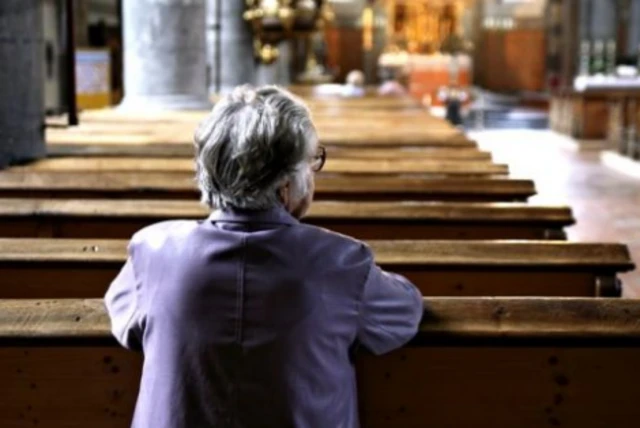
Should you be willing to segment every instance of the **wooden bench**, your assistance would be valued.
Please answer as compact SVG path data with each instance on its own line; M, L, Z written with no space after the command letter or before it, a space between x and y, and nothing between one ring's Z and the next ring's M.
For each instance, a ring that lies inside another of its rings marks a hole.
M366 147L396 147L400 146L466 148L476 148L477 144L470 140L459 131L451 128L437 128L420 121L405 121L395 118L386 119L350 118L341 118L331 117L324 121L314 120L321 143L329 146ZM52 143L68 143L139 144L163 144L170 143L177 144L190 143L199 121L174 123L170 122L128 123L126 119L119 118L116 122L105 124L88 124L83 121L79 128L52 128L47 131L46 140Z
M408 131L409 133L424 136L426 140L435 140L441 137L449 138L454 137L472 141L461 132L442 119L434 118L423 112L419 114L403 111L395 111L360 112L356 110L319 107L313 118L314 124L321 136L326 131L333 132L340 129L348 132L359 131L370 134L372 130L381 130L385 133ZM135 115L112 114L108 117L98 117L85 113L81 114L79 125L68 127L64 122L56 124L48 121L50 125L47 131L54 137L67 134L86 135L95 132L116 135L147 135L159 137L168 136L172 138L179 133L190 138L194 131L209 114L205 111L197 111L186 115L171 112L167 114Z
M49 158L74 156L81 157L137 157L152 156L156 158L194 158L194 146L190 144L101 144L94 143L86 144L56 143L48 145L47 153ZM492 161L491 153L474 149L465 149L433 148L435 149L371 148L363 149L332 147L328 149L328 159L410 159L472 161Z
M325 146L357 147L361 149L370 148L395 148L405 146L419 148L426 148L439 147L457 149L477 149L477 144L462 135L425 136L424 133L407 130L402 132L379 129L374 130L368 129L353 129L346 131L341 127L330 131L326 131L320 135L320 140ZM195 126L191 129L160 136L143 132L131 134L124 134L113 132L103 132L99 134L89 133L85 134L79 133L66 133L62 135L52 132L48 132L47 141L51 143L64 143L85 144L89 143L110 144L183 144L192 142Z
M390 99L364 100L350 100L333 98L321 100L305 100L310 108L314 121L321 126L329 126L348 125L350 120L360 123L375 120L377 124L387 124L393 121L405 124L423 125L425 131L432 131L460 132L443 118L435 117L413 100L399 104ZM150 124L165 125L197 124L207 116L209 110L134 112L123 112L116 109L107 108L98 110L87 110L80 113L80 124L122 124L139 127Z
M534 428L559 426L569 428L635 428L640 417L636 391L640 381L637 365L640 360L640 306L636 301L617 299L535 299L491 298L473 299L431 298L425 300L425 315L418 335L409 345L381 357L374 357L362 351L355 355L362 428L432 427L436 428L453 427ZM138 389L142 359L141 354L121 349L110 336L109 323L101 300L70 300L52 301L0 301L0 390L7 399L0 401L0 427L44 426L51 428L129 428Z
M421 110L413 100L391 100L378 98L370 100L310 100L309 105L313 113L314 123L323 144L332 145L366 147L395 147L400 146L474 148L477 144L470 140L461 132L442 119L431 116L425 110ZM207 115L208 111L178 112L162 112L127 114L111 108L99 111L82 113L80 120L81 126L67 129L48 129L47 140L51 142L71 143L72 142L121 144L160 143L189 143L196 127Z
M487 160L473 161L438 160L422 159L329 159L326 164L321 174L331 173L345 175L383 175L406 174L445 176L483 176L504 175L508 174L508 167L504 164L495 164ZM183 173L194 173L195 165L192 159L159 158L145 157L137 158L129 157L66 157L41 160L24 166L16 166L12 170L28 172L37 171L60 172L77 172L81 171L104 172L118 172L135 171L139 173L148 172Z
M319 200L342 200L389 201L411 200L432 201L476 201L480 202L525 201L535 194L535 186L531 180L496 178L457 178L436 179L420 177L403 177L379 176L373 177L351 176L347 177L320 174L316 179L316 189L315 198ZM162 199L198 199L193 173L183 173L179 174L122 172L103 173L95 172L45 172L41 171L19 172L11 170L0 172L0 197L85 198Z
M353 202L315 201L304 221L361 239L566 239L564 228L575 223L569 207L535 206L518 203L492 204L469 203L391 202ZM96 238L127 239L136 231L153 223L174 219L202 219L208 216L209 210L196 201L142 200L109 200L91 199L75 200L53 199L0 199L0 237Z
M425 295L464 296L620 296L621 288L616 274L633 269L626 246L618 244L593 244L556 241L435 241L368 241L379 264L385 269L405 275L419 287ZM126 260L127 240L71 239L0 239L0 298L86 298L101 297Z
M392 115L388 117L348 116L341 114L314 120L321 140L328 145L348 146L354 144L342 137L360 134L356 139L365 143L367 137L371 142L365 145L374 147L382 143L381 136L385 136L388 141L387 147L398 146L392 141L397 137L408 135L422 147L476 148L476 144L457 129L437 127L423 118L404 117ZM190 143L203 115L196 120L182 121L158 121L156 117L151 121L139 121L131 122L131 118L120 118L113 122L88 122L82 119L78 126L69 127L52 125L47 129L46 140L51 143L78 143L89 144L97 142L91 139L91 135L105 136L97 141L110 144L129 144L141 142L141 138L145 138L147 143Z

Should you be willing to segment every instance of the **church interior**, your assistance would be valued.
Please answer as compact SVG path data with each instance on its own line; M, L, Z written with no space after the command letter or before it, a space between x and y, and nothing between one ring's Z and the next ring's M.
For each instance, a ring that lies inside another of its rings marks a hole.
M314 203L301 221L362 240L372 248L377 265L410 279L424 295L424 314L417 336L405 346L379 357L363 352L354 358L362 428L524 427L623 428L640 427L640 409L635 394L640 383L640 272L634 268L640 253L640 0L0 0L0 427L130 427L139 387L143 355L119 347L112 337L102 298L127 257L127 243L136 230L170 219L204 219L208 214L194 183L194 130L220 98L240 85L279 85L306 102L326 154L326 164L316 177Z

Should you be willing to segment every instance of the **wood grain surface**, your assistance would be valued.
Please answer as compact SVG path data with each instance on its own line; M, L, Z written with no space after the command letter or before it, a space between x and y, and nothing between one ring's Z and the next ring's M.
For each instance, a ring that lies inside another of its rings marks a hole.
M423 241L400 240L378 241L367 241L374 253L377 263L399 265L466 266L539 266L572 267L579 266L625 270L633 268L626 245L607 243L571 243L563 241ZM125 263L127 240L75 239L17 239L5 238L0 240L0 262L75 262L86 263L103 261Z
M498 298L492 297L470 298L432 297L424 300L425 311L419 334L425 338L444 336L463 339L471 337L489 338L536 338L541 339L564 338L590 338L615 337L621 339L640 340L640 305L632 300L614 299L560 298ZM58 300L20 299L0 300L0 338L22 337L30 338L110 336L110 327L102 299L62 299Z
M475 142L471 141L461 132L442 119L433 117L424 110L417 109L414 101L405 99L378 98L371 100L341 99L313 100L309 101L315 126L322 144L350 146L390 147L407 145L429 147L476 147ZM207 111L185 112L163 112L127 114L113 109L83 112L79 126L67 128L54 127L47 130L46 139L50 144L118 144L191 143L196 126L207 116Z
M571 211L568 207L556 206L535 206L518 203L473 203L400 201L390 202L315 201L303 222L360 239L534 239L566 239L564 228L574 223ZM207 217L211 211L198 202L181 200L34 199L9 198L0 200L0 237L11 237L128 239L137 231L156 222L179 219L201 220Z
M48 157L67 157L71 156L86 157L92 156L97 157L163 157L194 158L194 147L190 144L108 144L101 144L93 142L85 144L50 143L47 150ZM472 148L405 148L401 147L395 148L367 148L329 147L327 153L329 159L348 159L352 158L363 159L395 159L455 160L460 161L466 160L475 161L482 160L491 161L491 153Z
M351 159L340 158L336 159L328 159L321 173L354 174L424 174L447 175L503 175L508 174L508 167L503 164L497 164L484 160L461 161L451 160L415 159ZM186 173L195 171L195 165L192 159L161 158L143 157L139 158L129 157L66 157L46 159L34 162L28 165L12 167L14 171L76 172L80 171L95 172L121 172L119 171Z
M0 189L12 189L21 188L27 190L64 189L82 189L99 191L113 189L145 189L195 191L194 173L155 173L141 174L133 171L113 173L105 172L75 172L55 173L43 171L18 172L14 170L0 172ZM436 179L401 176L383 176L371 177L319 175L316 179L316 191L320 193L327 191L348 193L352 191L364 191L372 193L407 192L420 193L424 192L481 193L512 194L517 193L530 196L536 193L532 180L497 178L458 178Z
M520 203L446 203L407 201L397 202L359 202L337 201L317 201L312 204L306 218L379 219L412 220L436 220L440 221L457 220L488 222L546 222L570 225L574 220L570 208L566 206L539 206ZM204 218L211 211L196 201L162 200L124 200L82 199L76 200L64 199L8 198L0 200L0 217L63 217L91 217L96 216L109 218L128 217L147 217L159 219L184 218Z

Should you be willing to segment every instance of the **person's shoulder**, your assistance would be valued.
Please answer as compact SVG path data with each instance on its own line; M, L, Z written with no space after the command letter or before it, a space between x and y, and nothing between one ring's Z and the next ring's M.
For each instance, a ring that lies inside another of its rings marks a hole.
M347 263L361 262L370 263L373 259L372 251L366 243L349 236L320 227L301 223L298 227L303 230L303 239L307 240L312 251L317 256L321 258L335 258Z
M130 245L136 246L143 245L153 247L160 247L168 240L173 240L183 238L192 233L198 226L198 221L192 220L169 220L150 225L136 232L131 238Z

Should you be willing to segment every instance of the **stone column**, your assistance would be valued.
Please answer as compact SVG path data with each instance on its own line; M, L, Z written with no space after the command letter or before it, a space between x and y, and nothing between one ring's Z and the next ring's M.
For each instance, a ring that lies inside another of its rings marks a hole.
M76 48L81 48L89 46L88 31L88 18L89 2L85 0L77 1L77 0L73 2L74 31Z
M44 49L42 10L40 0L1 0L0 6L0 169L12 164L42 157L46 154L43 131L44 119L43 67Z
M125 110L176 110L205 109L210 107L207 88L207 77L205 11L205 0L123 0L124 78L124 98L119 108Z
M606 42L608 40L616 40L616 4L614 0L591 0L591 12L590 33L592 40L601 40Z
M637 55L640 49L640 1L632 1L630 7L629 12L629 16L628 27L629 31L627 49L627 55L633 56Z
M287 86L291 84L292 81L291 68L293 57L292 47L292 43L289 39L280 44L280 57L276 63L278 68L278 75L277 80L275 84L283 86Z
M224 93L228 92L238 85L255 83L255 72L256 67L253 52L253 40L250 26L243 18L243 13L245 9L245 0L207 0L207 53L209 68L209 93ZM219 53L217 47L221 48Z
M290 41L286 40L278 44L279 55L278 59L272 64L267 65L263 64L258 64L256 72L256 85L272 85L287 86L291 84L291 74L290 69L292 57L291 46Z

